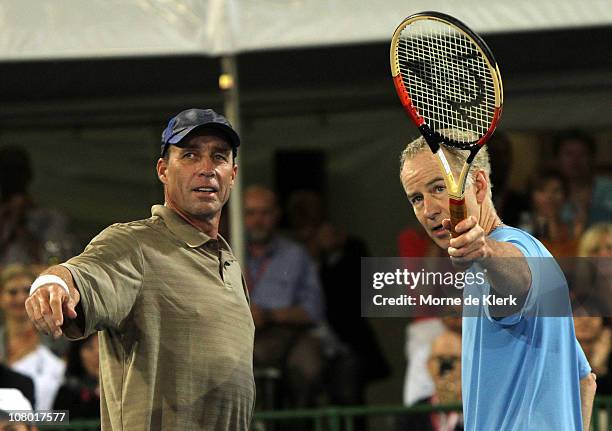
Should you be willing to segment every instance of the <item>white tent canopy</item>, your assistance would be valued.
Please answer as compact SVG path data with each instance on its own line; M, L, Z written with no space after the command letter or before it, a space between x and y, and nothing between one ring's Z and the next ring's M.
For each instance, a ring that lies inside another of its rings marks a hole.
M19 60L193 54L218 55L277 48L317 46L345 43L371 42L388 40L393 30L406 15L423 10L438 10L457 17L479 32L506 32L612 25L612 8L609 0L516 0L512 1L470 0L190 0L0 0L0 60Z

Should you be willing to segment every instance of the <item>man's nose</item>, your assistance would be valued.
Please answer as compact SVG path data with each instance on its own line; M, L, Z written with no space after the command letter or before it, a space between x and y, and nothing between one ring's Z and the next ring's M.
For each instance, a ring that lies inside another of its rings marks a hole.
M427 218L434 219L440 212L440 203L435 199L431 197L425 196L423 201L424 207L424 214Z
M211 158L209 157L203 157L198 167L199 170L198 174L200 175L207 176L214 176L215 174L215 166Z

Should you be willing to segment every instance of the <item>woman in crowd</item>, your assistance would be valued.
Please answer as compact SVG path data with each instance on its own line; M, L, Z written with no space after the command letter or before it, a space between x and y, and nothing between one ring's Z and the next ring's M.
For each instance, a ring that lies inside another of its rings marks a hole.
M612 257L612 223L600 223L592 226L582 235L578 247L578 255L581 259L577 261L574 277L570 285L578 302L574 304L574 309L578 306L586 309L588 315L612 316L612 265L610 265L610 257Z
M579 248L579 256L584 257L612 257L612 223L600 223L592 226L584 233L580 241Z
M562 216L563 208L568 196L567 182L561 173L553 169L545 169L540 172L532 183L531 192L532 211L523 227L541 241L556 258L571 257L576 255L578 240L583 228L580 223L569 223L563 220Z
M612 274L608 258L612 256L612 223L600 223L592 226L582 235L578 248L578 255L582 258L591 258L581 260L578 282L575 284L579 287L586 287L589 295L583 295L585 299L578 300L578 314L585 311L586 316L575 316L574 320L576 335L597 377L597 393L607 395L612 394L612 332L609 326L610 321L599 316L609 316L612 309L612 302L610 298L612 294Z
M14 370L31 378L34 383L36 406L37 410L51 409L56 393L62 382L65 369L65 363L52 353L50 349L41 343L40 337L28 317L25 310L25 301L28 297L31 284L37 276L28 266L16 265L8 265L0 274L0 307L4 315L4 321L0 329L0 361L4 362Z

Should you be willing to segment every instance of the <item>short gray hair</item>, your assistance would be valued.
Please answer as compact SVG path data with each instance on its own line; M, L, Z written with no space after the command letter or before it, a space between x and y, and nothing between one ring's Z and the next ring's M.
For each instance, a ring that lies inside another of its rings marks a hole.
M489 184L489 198L491 194L492 185L490 181L490 177L491 169L487 147L483 146L476 155L471 165L466 181L466 186L471 186L479 169L484 171ZM410 142L402 152L400 158L400 178L402 173L405 162L412 159L422 151L430 151L426 141L422 136ZM441 147L445 150L445 154L454 173L459 173L469 154L467 150L462 150L441 144Z

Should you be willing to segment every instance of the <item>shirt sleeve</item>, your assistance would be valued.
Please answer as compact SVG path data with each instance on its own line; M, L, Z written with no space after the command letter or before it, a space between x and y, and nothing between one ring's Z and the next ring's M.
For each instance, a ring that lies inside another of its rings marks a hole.
M84 327L80 328L83 336L87 336L96 331L110 328L121 330L122 325L132 309L142 285L143 275L143 260L140 245L126 225L115 224L106 229L93 239L85 249L83 253L69 260L62 265L70 270L80 295L80 308L84 315Z
M575 339L575 343L578 362L579 376L580 380L584 378L591 372L591 368L589 363L584 352L577 339Z
M526 260L530 273L531 283L521 310L511 315L496 319L491 317L487 306L485 306L485 311L489 320L504 327L509 327L518 324L526 314L534 314L534 308L537 307L540 295L542 265L544 260L541 256L538 248L531 238L522 232L513 231L504 238L494 238L496 240L509 243L517 247Z

